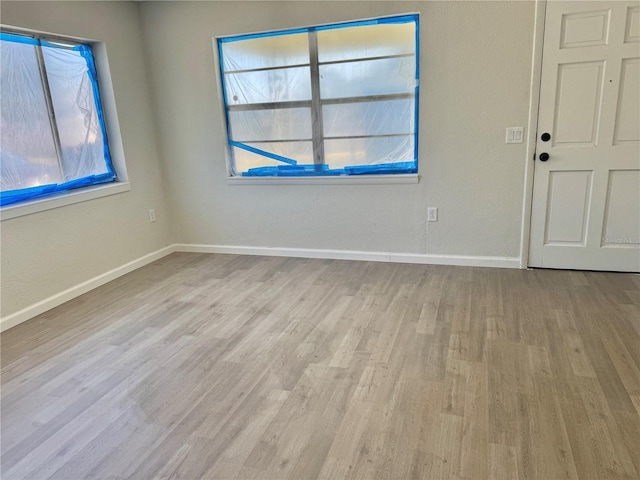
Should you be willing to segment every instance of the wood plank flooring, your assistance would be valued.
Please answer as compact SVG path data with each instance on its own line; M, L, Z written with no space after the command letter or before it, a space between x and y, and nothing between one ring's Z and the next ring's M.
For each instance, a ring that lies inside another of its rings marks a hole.
M1 338L1 479L328 479L638 479L640 472L640 275L542 270L533 271L181 253L162 259L5 332Z

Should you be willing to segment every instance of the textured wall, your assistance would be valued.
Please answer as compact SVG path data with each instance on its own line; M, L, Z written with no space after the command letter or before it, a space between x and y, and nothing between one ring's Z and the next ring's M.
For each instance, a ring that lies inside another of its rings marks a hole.
M504 145L505 126L527 126L534 16L534 2L378 2L233 2L144 2L140 4L142 23L169 197L177 242L207 244L342 249L438 254L515 256L519 254L525 149L525 145ZM421 12L420 183L416 185L230 186L225 182L225 144L212 47L213 36L293 27L415 11ZM428 225L426 221L426 206L439 207L439 222Z
M128 192L3 221L1 225L1 288L3 317L170 244L171 238L162 181L139 27L137 4L126 2L12 2L2 1L0 5L3 24L105 41L108 54L131 190ZM148 224L147 210L155 207L158 221Z

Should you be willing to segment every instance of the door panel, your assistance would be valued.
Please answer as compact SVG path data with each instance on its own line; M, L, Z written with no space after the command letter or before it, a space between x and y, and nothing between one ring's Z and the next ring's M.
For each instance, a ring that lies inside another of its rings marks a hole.
M638 115L637 106L640 102L640 58L629 58L622 61L622 67L620 91L617 107L617 115L615 129L615 145L625 142L636 142L640 141L640 115Z
M637 193L640 189L640 170L611 170L609 174L609 180L605 212L604 233L602 240L602 246L618 246L635 247L640 241L637 236L640 229L640 203L637 197Z
M627 16L626 30L625 35L625 43L636 42L640 42L640 5L635 7L628 7Z
M546 9L545 30L538 125L537 156L535 167L531 225L530 266L538 267L625 271L640 271L640 8L637 2L566 2L548 1ZM549 154L548 162L539 161L542 152ZM550 134L550 141L543 141L541 137L545 132Z
M578 63L564 64L558 66L558 76L554 135L552 137L553 145L573 146L586 145L595 145L600 115L601 97L604 69L604 62L582 62Z
M585 245L592 184L592 171L559 171L549 173L549 197L547 203L547 215L545 244L576 244Z
M561 48L569 48L601 45L605 45L607 41L609 29L609 10L602 10L600 11L589 11L563 15L562 20Z

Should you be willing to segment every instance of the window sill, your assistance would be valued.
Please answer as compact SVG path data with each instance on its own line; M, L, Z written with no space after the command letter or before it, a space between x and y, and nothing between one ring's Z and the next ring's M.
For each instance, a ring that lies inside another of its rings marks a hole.
M0 220L2 221L27 215L99 198L130 191L131 187L129 182L117 182L109 184L93 186L61 193L17 204L6 206L0 209Z
M227 177L227 184L230 185L351 185L356 184L369 185L392 184L417 184L419 181L419 174L396 174L392 175L370 175L336 176L283 177L247 177L239 176Z

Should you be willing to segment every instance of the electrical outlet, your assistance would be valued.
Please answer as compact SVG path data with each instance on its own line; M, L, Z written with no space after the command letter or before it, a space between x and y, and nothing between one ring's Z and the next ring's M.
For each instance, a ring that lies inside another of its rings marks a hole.
M156 220L156 218L155 209L150 209L148 212L149 222L155 222Z
M431 222L437 222L438 218L438 209L435 207L429 207L428 210L428 221Z

